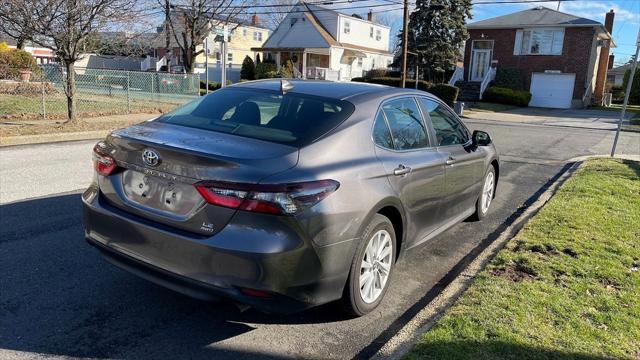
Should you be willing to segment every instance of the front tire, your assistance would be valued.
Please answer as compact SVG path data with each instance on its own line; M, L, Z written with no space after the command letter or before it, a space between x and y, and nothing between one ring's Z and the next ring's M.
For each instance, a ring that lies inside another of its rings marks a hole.
M365 229L351 266L349 277L343 295L343 305L347 313L354 316L363 316L376 308L384 297L389 285L395 262L396 238L392 223L387 217L376 213Z
M495 169L493 166L489 166L485 175L482 186L481 193L476 203L476 211L472 217L476 220L480 220L484 219L489 210L490 206L495 195L496 182Z

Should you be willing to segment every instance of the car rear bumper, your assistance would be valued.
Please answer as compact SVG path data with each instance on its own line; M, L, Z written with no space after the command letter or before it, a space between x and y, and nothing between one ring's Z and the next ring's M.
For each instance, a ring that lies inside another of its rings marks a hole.
M107 259L115 265L143 278L192 297L208 300L223 297L252 306L262 311L280 313L291 313L340 298L345 284L352 255L354 241L343 241L327 247L317 247L298 230L289 219L262 221L253 214L239 214L221 231L210 237L190 233L166 227L111 206L100 194L96 188L89 188L83 195L83 213L86 239L92 245L99 249ZM251 290L257 290L266 294L256 293Z

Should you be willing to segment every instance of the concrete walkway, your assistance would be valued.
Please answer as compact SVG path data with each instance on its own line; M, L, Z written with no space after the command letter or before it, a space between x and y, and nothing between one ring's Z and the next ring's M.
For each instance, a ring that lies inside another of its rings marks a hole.
M481 120L522 123L546 125L553 126L563 126L585 128L607 130L616 130L620 113L616 111L581 109L555 109L533 108L519 108L501 112L473 111L464 111L464 117L474 120ZM630 118L634 115L628 113L626 119Z

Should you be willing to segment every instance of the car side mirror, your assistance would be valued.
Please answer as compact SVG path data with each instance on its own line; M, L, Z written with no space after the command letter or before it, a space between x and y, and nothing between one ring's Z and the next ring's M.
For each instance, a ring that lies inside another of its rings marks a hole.
M489 134L486 132L478 130L474 130L473 134L472 135L472 139L473 145L478 146L486 146L492 143L492 141Z

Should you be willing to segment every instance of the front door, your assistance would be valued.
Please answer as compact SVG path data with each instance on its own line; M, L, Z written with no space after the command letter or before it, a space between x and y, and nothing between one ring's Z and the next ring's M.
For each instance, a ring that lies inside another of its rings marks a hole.
M469 216L474 207L480 193L481 182L484 175L484 159L486 155L485 150L480 147L474 149L470 145L470 135L467 129L456 116L437 100L420 97L420 102L431 123L438 151L445 157L445 181L443 205L440 210L446 222L459 221L461 217Z
M486 73L489 69L491 61L491 49L473 49L472 52L471 81L482 81Z

